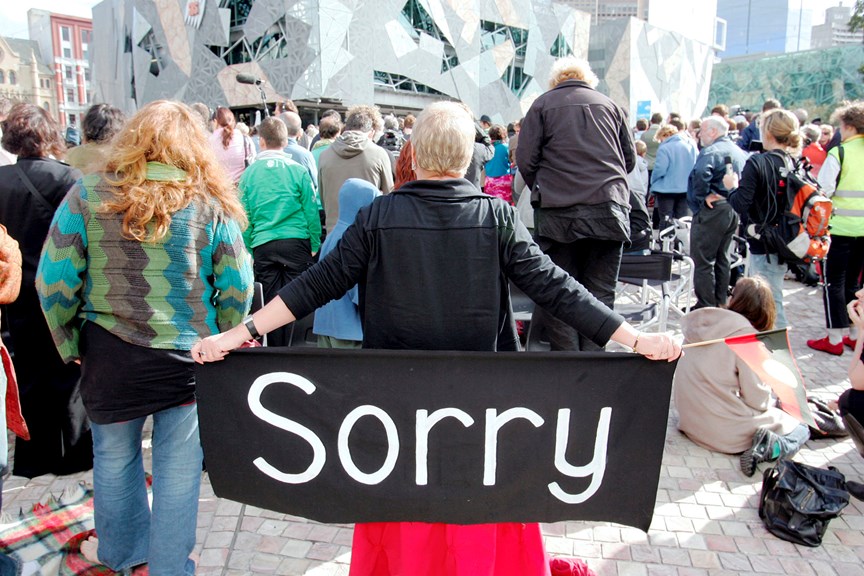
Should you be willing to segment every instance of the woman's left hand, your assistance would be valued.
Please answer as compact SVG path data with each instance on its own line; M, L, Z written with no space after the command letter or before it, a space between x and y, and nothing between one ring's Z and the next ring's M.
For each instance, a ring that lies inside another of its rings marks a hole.
M226 355L231 351L241 346L248 338L248 332L243 325L241 325L223 333L207 337L194 344L190 352L193 360L201 365L207 362L213 362L223 360Z
M640 332L634 351L652 360L666 360L670 362L680 357L682 353L682 349L680 344L676 343L670 335L663 333L650 333Z

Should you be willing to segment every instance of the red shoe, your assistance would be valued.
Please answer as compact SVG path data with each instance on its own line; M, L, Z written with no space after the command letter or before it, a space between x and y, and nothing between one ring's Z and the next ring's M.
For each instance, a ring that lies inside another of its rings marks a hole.
M850 348L850 349L854 349L857 343L857 340L855 340L851 339L848 335L844 335L842 339L843 344Z
M842 341L836 344L832 344L828 336L821 339L811 340L807 340L807 346L812 349L839 356L843 354L844 346Z

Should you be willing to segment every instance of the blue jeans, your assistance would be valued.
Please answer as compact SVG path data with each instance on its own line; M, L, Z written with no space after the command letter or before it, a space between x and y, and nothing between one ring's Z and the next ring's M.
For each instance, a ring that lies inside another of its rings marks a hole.
M776 319L774 329L786 328L788 325L783 307L783 280L788 266L784 263L779 263L777 255L770 255L770 261L768 256L761 254L750 254L750 260L749 275L754 276L758 275L763 277L767 281L771 288L774 299L776 310Z
M809 428L803 424L799 424L793 431L786 435L778 435L778 439L780 446L780 457L790 457L797 453L803 445L810 437Z
M93 423L95 524L99 539L98 556L100 561L115 572L148 562L151 576L175 576L194 573L194 563L188 558L195 546L198 503L203 455L199 437L197 407L192 404L167 409L153 414L152 450L153 454L153 508L151 512L148 502L141 446L144 417L124 422L102 425Z

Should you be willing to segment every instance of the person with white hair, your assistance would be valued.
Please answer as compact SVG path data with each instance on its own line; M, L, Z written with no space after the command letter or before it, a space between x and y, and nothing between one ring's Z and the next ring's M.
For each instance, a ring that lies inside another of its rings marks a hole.
M535 234L542 249L560 266L585 286L592 295L611 308L614 304L615 290L623 247L629 240L629 190L627 176L635 166L635 148L625 112L609 98L595 89L598 79L586 61L571 56L557 60L550 73L550 90L535 100L523 121L516 155L517 165L531 193L531 202L535 209ZM546 327L553 350L598 350L599 346L544 310L534 312Z
M412 134L410 151L418 178L361 208L353 224L346 229L339 243L319 262L281 290L280 294L238 328L198 342L191 353L198 363L217 361L250 338L251 329L263 334L311 312L360 283L364 348L466 351L517 350L518 339L507 287L510 279L528 295L600 345L612 339L653 360L674 359L680 355L680 347L666 334L636 332L622 317L592 297L585 288L543 254L510 204L482 193L463 177L471 159L475 129L469 110L454 101L430 104L418 117ZM458 524L403 522L356 524L352 549L351 574L355 576L390 574L545 576L550 572L538 523ZM465 322L465 310L471 310L471 322Z
M699 139L702 146L688 180L687 200L693 216L690 238L690 254L694 261L694 288L697 300L696 308L724 306L727 302L731 271L728 251L739 222L739 218L726 199L729 193L723 183L723 179L729 169L740 176L748 156L728 137L728 122L720 116L712 115L701 121Z

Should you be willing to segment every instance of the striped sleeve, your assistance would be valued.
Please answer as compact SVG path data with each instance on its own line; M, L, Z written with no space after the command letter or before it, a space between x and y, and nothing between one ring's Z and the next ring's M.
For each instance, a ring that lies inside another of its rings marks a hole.
M216 224L213 240L213 258L214 286L218 290L217 303L217 324L220 331L225 331L239 324L248 312L251 306L253 291L253 271L251 258L245 247L241 231L237 223L231 219L219 219Z
M38 265L36 285L42 309L58 351L64 362L70 362L79 358L80 321L78 312L82 304L82 292L86 277L87 253L86 219L89 212L86 199L86 191L80 181L67 195L55 213Z

